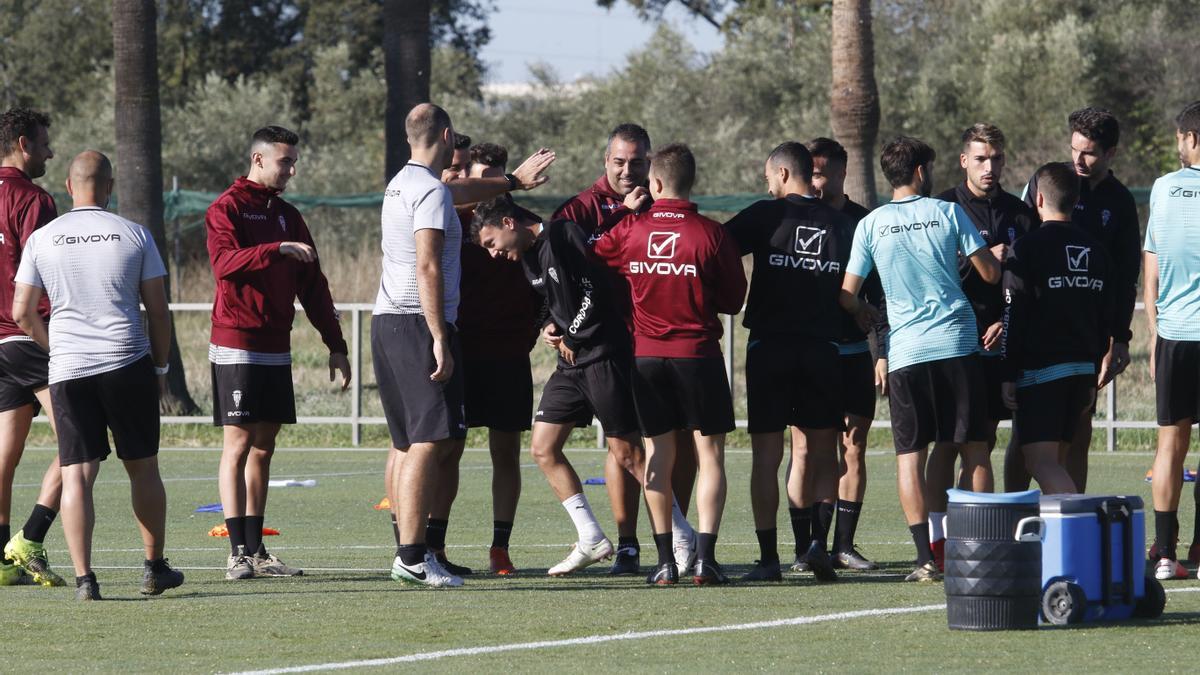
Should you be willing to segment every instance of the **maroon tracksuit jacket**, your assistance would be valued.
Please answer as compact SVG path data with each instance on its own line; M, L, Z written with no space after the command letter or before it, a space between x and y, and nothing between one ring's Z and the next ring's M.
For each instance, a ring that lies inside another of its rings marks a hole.
M57 210L52 197L44 190L32 182L24 172L14 167L0 167L0 246L3 250L0 260L0 306L0 341L14 337L26 338L25 334L16 324L12 315L12 307L15 290L15 275L20 262L24 243L33 232L57 217ZM43 319L48 320L50 313L50 302L44 294L37 308Z
M645 212L628 216L595 241L594 252L628 279L632 291L635 357L689 358L719 357L722 328L718 313L736 314L741 308L748 287L737 244L720 224L699 214L695 204L687 201L662 199L656 202Z
M295 315L294 302L298 298L310 321L319 332L330 353L348 353L327 282L318 262L302 263L280 253L280 242L293 241L313 245L313 240L305 222L297 209L280 198L277 191L241 177L211 204L206 214L207 244L216 285L212 321L211 341L215 345L257 352L278 353L290 351L290 333Z

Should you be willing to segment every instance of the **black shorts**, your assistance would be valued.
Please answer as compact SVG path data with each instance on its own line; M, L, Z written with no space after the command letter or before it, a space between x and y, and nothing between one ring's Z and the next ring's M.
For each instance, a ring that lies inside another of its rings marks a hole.
M1012 419L1012 413L1003 402L1002 387L1005 377L1002 358L998 356L984 356L980 355L983 366L987 405L987 417L989 421L1007 420Z
M727 433L736 428L729 384L723 361L720 357L700 358L679 358L639 357L635 360L633 380L633 398L642 432L645 437L657 436L672 430L698 430L705 436Z
M1094 375L1076 375L1042 383L1017 388L1018 411L1014 421L1018 438L1022 444L1042 442L1070 442L1074 436L1080 420L1094 403L1096 379Z
M372 317L372 358L382 404L394 447L407 448L413 444L465 438L467 430L464 406L464 374L457 331L451 326L447 327L451 357L455 364L448 381L434 382L429 377L437 368L432 352L433 340L424 316L419 314L381 314Z
M516 432L530 430L533 404L533 389L530 359L527 355L522 358L466 360L463 364L465 393L465 415L467 427L482 427L505 432Z
M1160 426L1171 426L1183 420L1200 421L1200 341L1175 341L1158 337L1155 349L1155 381L1157 421Z
M846 415L873 420L875 415L877 398L874 376L875 360L869 351L853 354L839 355L840 377L842 392L842 406Z
M229 364L210 364L213 384L213 420L215 426L252 424L260 422L284 424L296 423L296 412L291 365Z
M545 384L535 417L536 421L552 424L567 424L582 427L591 425L593 415L598 418L606 436L615 437L639 433L639 426L631 389L632 359L628 355L601 360L577 367L556 369Z
M782 431L789 425L812 429L842 428L845 424L842 397L842 376L837 346L831 342L804 339L791 336L751 336L747 342L746 363L746 390L749 433L766 433Z
M13 340L0 345L0 412L11 410L30 404L39 406L34 393L47 387L49 354L32 340Z
M987 440L986 403L981 358L978 354L914 364L888 374L889 403L896 454L904 454L925 449L932 442L981 442Z
M111 453L107 434L111 430L118 458L126 461L143 459L156 456L159 448L159 388L151 358L147 355L134 363L119 369L95 375L53 383L49 386L58 440L60 465L64 466L103 460Z

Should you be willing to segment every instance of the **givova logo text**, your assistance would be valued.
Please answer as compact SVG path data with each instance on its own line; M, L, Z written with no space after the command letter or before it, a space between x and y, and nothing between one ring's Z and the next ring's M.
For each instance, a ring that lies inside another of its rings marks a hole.
M57 235L53 237L52 242L54 246L83 244L98 243L121 240L120 234L111 233L109 234L73 235Z

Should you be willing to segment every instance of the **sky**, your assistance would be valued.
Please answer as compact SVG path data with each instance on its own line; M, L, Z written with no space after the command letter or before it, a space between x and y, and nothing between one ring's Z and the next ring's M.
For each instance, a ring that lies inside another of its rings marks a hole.
M604 75L620 67L628 54L644 46L655 29L654 23L640 20L633 9L623 0L609 10L598 7L594 0L496 0L496 11L490 16L492 39L480 53L489 68L488 83L519 83L532 81L526 64L540 61L552 64L562 81L571 81L583 75ZM706 53L720 49L723 41L718 31L704 20L695 18L674 2L664 14L664 20L681 33L700 51Z

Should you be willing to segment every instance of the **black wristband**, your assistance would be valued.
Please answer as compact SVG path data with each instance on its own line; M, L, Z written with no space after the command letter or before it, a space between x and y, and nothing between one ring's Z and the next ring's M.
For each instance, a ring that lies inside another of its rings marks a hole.
M518 181L514 174L509 173L504 175L507 180L509 185L507 189L511 192L517 190L518 186Z

